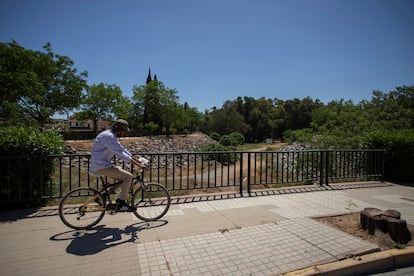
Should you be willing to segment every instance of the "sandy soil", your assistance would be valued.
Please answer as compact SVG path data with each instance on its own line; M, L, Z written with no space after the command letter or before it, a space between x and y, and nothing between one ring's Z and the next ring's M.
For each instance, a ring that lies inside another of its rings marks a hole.
M322 223L332 226L342 231L346 232L350 234L368 241L372 243L377 245L381 250L385 250L395 248L399 246L391 239L388 233L384 233L380 231L376 231L373 235L369 235L368 231L364 230L359 227L360 217L360 213L352 213L343 215L327 217L315 218ZM408 225L408 230L409 228L411 234L412 240L405 244L409 246L414 246L414 225Z

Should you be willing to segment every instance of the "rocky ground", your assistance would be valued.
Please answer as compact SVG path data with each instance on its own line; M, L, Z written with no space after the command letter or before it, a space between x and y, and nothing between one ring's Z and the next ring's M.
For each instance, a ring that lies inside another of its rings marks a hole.
M381 250L385 250L395 248L400 248L406 246L414 246L414 225L408 225L408 230L409 228L411 234L412 240L405 245L400 245L394 242L390 237L388 233L384 233L380 231L376 231L373 235L369 235L368 231L364 230L359 227L360 217L360 213L351 213L347 214L338 216L333 216L318 218L316 219L320 222L334 227L342 231L346 232L350 234L368 241L372 243L377 245Z
M171 152L191 152L203 145L207 144L218 143L206 135L201 133L195 133L197 134L181 135L162 136L146 137L126 137L120 138L120 142L132 153L153 153L164 152L162 153ZM84 140L78 141L74 140L72 141L65 141L68 148L68 153L82 153L89 154L94 140Z

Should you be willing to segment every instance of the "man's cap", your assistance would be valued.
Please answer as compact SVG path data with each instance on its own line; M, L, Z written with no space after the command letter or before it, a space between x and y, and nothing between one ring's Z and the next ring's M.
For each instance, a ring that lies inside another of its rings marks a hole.
M117 129L128 132L130 131L129 127L129 123L126 120L122 119L118 119L114 122L113 127L115 129Z

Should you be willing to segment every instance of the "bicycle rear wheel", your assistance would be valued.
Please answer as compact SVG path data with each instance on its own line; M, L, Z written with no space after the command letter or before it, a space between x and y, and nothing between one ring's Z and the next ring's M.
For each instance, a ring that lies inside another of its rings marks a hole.
M86 187L81 187L70 191L63 197L59 205L59 214L60 218L65 225L71 228L78 230L91 228L101 221L106 211L105 206L106 202L104 198L100 195L98 191L92 188Z
M170 206L171 202L170 196L168 191L165 187L158 183L148 183L143 187L139 188L133 195L131 203L134 207L134 214L140 219L146 221L152 221L157 220L163 217L167 212Z

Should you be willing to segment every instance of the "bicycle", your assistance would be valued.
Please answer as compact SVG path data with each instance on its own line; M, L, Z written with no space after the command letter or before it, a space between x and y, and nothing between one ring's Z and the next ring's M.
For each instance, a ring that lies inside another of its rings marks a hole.
M115 188L116 182L108 185L103 176L98 175L102 183L103 187L99 190L89 187L82 187L76 188L68 192L62 199L59 204L59 217L65 225L73 229L78 230L88 229L98 224L103 218L106 212L112 214L116 214L116 204L112 202L111 195L115 194ZM166 187L158 183L153 182L147 183L144 182L144 169L140 175L135 175L131 182L128 201L135 216L140 219L147 222L157 220L163 217L167 212L171 203L170 195ZM133 188L139 185L135 190Z

